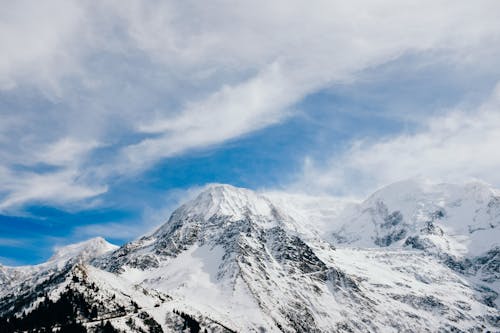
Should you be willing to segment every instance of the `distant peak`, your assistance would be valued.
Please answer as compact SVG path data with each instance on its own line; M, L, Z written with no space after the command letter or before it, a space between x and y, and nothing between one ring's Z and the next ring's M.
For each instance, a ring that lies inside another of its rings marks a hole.
M114 250L119 247L108 242L102 237L96 237L88 240L56 248L54 254L48 261L58 261L67 260L76 257L91 258L99 256L107 252Z

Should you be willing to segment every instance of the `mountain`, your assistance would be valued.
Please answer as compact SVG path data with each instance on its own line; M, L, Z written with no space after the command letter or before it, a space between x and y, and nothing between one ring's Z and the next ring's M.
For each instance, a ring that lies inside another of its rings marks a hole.
M26 267L0 267L0 331L33 331L54 328L61 331L194 332L423 332L500 331L499 293L500 241L499 233L500 203L498 193L484 184L450 185L434 185L414 180L394 184L380 190L361 203L335 203L328 200L309 199L306 210L289 195L262 194L226 185L210 185L194 199L175 210L167 222L150 235L116 248L101 238L59 249L47 263Z
M374 247L398 249L419 249L440 259L453 269L469 276L474 276L486 283L498 293L499 288L498 281L500 275L498 269L500 258L500 192L481 182L468 183L464 185L434 184L422 181L410 180L390 185L378 191L363 202L343 211L338 218L338 222L329 236L330 242L337 246L358 247ZM495 302L497 307L500 305L498 297Z
M86 241L63 247L57 248L53 256L46 262L42 264L33 266L10 267L0 266L0 297L4 297L13 291L17 291L21 281L27 285L35 285L42 281L47 277L60 272L67 268L79 263L85 263L94 258L117 249L119 247L109 243L101 237L97 237Z
M108 242L102 237L97 237L86 241L62 247L56 248L56 249L53 255L47 262L58 263L65 262L69 260L79 260L86 261L93 258L100 256L108 252L118 249L118 246L112 244Z
M334 243L347 243L361 247L369 247L378 246L382 247L421 246L428 250L432 247L437 251L442 251L454 256L473 256L485 252L498 244L500 232L500 193L483 184L478 182L461 185L439 184L432 184L421 181L410 180L393 184L378 191L366 200L349 211L345 211L341 217L343 221L334 233ZM421 244L409 243L408 236Z

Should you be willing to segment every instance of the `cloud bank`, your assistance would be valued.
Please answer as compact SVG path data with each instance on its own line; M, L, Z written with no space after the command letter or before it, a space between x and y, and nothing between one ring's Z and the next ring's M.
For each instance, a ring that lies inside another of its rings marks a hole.
M422 1L417 4L406 4L399 1L325 1L321 2L279 1L236 2L216 1L209 4L193 1L53 1L18 1L5 3L0 18L0 114L0 210L5 212L32 202L66 205L92 198L106 191L110 179L141 173L163 159L194 149L212 146L279 122L294 115L292 106L310 94L339 82L355 81L359 73L410 53L440 53L456 64L480 62L499 54L499 1ZM427 152L432 147L437 155L452 148L445 135L437 143L421 134L415 138L399 138L392 142L382 142L367 148L363 145L353 147L343 159L354 171L332 171L335 175L327 179L351 176L384 165L377 157L390 154L405 156L405 140L420 141L422 158L430 159ZM472 131L470 124L458 130L452 124L465 122L456 113L445 118L443 132L450 134L457 145L462 143L451 133ZM401 166L381 172L380 180L398 175L400 169L411 169L411 165L397 162ZM484 169L493 163L492 158L474 151L476 158L483 159ZM443 169L444 161L422 170L431 174ZM492 129L486 140L497 139ZM338 186L338 180L327 180L333 186ZM439 131L428 126L430 134ZM448 156L458 162L464 162L457 157Z

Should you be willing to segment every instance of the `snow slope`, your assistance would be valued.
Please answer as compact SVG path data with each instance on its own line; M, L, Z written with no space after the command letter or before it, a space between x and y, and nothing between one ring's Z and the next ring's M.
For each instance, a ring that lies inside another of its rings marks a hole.
M424 247L430 251L442 252L455 257L473 257L483 254L493 248L500 246L500 193L485 184L478 182L463 185L441 184L431 184L424 181L410 180L390 185L378 191L354 208L343 213L336 224L336 228L332 230L333 242L338 245L345 244L360 247L398 247L411 246Z

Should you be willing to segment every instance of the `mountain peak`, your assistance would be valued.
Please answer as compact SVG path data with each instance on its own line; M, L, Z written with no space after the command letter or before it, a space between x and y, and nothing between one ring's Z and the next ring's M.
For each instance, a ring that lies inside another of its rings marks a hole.
M231 185L223 184L209 184L197 197L180 208L182 215L187 216L192 216L203 217L204 220L208 220L213 216L228 216L234 219L240 219L248 214L260 216L271 216L274 208L273 204L265 197L253 191L247 189L235 187Z
M102 237L96 237L85 241L56 248L54 254L48 261L65 261L75 257L86 258L91 258L99 256L110 251L114 250L119 247L108 242Z

